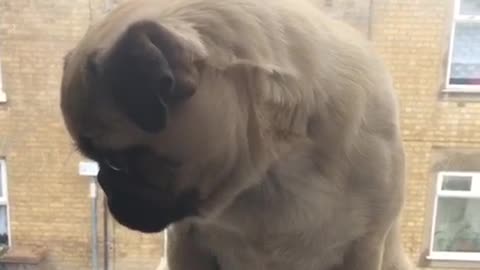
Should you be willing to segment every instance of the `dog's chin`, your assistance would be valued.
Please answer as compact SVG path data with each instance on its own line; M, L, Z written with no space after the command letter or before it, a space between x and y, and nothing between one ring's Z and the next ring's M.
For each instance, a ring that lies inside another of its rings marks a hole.
M125 198L108 198L108 207L113 217L122 225L130 229L146 233L154 233L162 231L170 224L177 221L182 217L175 217L171 214L175 212L175 209L170 210L162 209L137 201L128 200Z
M152 202L144 199L140 196L130 196L122 195L118 196L112 195L108 197L108 207L113 217L122 225L130 229L146 233L155 233L163 231L168 225L182 220L187 217L196 215L195 211L193 207L195 198L192 194L185 194L170 206L165 206L152 204Z

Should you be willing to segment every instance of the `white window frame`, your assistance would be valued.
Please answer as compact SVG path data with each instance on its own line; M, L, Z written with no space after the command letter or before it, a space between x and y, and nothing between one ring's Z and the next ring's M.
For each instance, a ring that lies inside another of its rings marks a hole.
M2 70L2 66L0 61L0 103L5 103L7 101L7 97L5 91L4 93L3 85ZM1 61L1 57L0 59Z
M6 162L4 158L0 158L0 170L2 182L1 184L3 193L0 197L0 205L6 207L7 223L8 242L8 246L11 247L12 245L11 225L10 218L10 212L8 196L8 184Z
M468 22L478 23L480 28L480 15L461 15L460 10L461 0L454 0L454 13L452 23L451 25L450 38L447 66L446 79L445 84L446 88L443 92L449 92L472 93L480 93L480 84L475 85L450 84L451 70L451 62L453 54L455 37L455 32L457 23Z
M443 171L438 173L436 181L436 185L434 202L433 215L431 226L431 230L429 248L429 254L426 259L435 260L480 262L480 252L442 252L434 251L433 247L434 247L436 221L437 217L438 203L439 198L466 198L464 199L473 198L480 198L480 172ZM472 178L472 186L476 186L476 190L472 191L447 191L442 189L443 180L445 176L467 176Z

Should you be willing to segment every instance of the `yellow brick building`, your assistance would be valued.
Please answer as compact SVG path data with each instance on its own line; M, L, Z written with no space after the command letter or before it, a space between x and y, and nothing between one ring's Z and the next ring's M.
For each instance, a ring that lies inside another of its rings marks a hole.
M2 177L2 182L6 182L8 192L9 228L12 253L9 259L22 261L34 259L39 256L39 251L30 252L27 248L46 246L45 269L54 270L76 270L91 269L91 216L88 179L78 175L78 162L82 159L76 154L63 126L59 106L59 91L63 56L84 33L91 20L99 16L104 10L105 1L73 0L0 0L0 54L2 81L2 93L6 93L6 102L0 103L0 156L3 160L1 164L6 177ZM109 267L116 270L141 269L155 269L162 254L162 235L143 235L129 231L111 223L109 230L111 238L109 253ZM99 211L99 265L103 266L103 233L102 211ZM4 220L0 206L0 223Z
M408 159L408 184L407 201L403 219L404 243L417 269L458 269L464 266L480 269L480 250L476 247L477 235L480 231L480 208L477 199L480 178L475 172L480 170L480 89L479 81L480 47L479 0L315 0L333 15L344 19L371 38L392 72L400 98L403 135ZM114 0L0 0L0 242L12 246L0 263L15 260L34 262L43 258L44 269L75 270L91 269L91 215L88 179L78 175L78 162L82 159L75 153L63 126L59 109L59 87L63 55L82 35L90 23L113 4ZM99 265L104 266L104 250L108 256L108 269L116 270L141 269L154 269L162 253L162 235L143 235L126 230L110 220L104 230L103 213L100 206L99 219ZM108 246L104 249L104 231L108 232ZM432 231L437 232L432 242ZM460 213L454 218L450 213Z
M400 98L403 135L407 154L408 166L408 191L403 226L405 246L417 267L445 267L452 269L463 266L480 269L480 178L475 172L480 172L480 79L480 26L477 22L480 15L480 0L451 0L439 1L433 0L391 1L373 1L372 38L391 70ZM454 228L455 221L461 223L462 229Z

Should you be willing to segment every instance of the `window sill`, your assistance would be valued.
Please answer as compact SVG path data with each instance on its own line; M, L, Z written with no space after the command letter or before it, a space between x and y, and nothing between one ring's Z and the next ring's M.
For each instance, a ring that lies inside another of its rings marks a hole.
M427 267L428 268L449 268L447 269L455 268L476 269L480 269L480 261L472 261L458 260L454 260L442 258L431 256L422 257L424 258L420 260L419 266L423 268Z
M46 256L47 251L46 248L41 247L35 248L18 247L14 247L9 249L6 253L0 256L0 263L19 264L27 264L34 265L42 263Z
M451 87L443 89L442 88L442 93L449 94L480 94L480 85L478 86L471 87L465 88L461 88Z
M479 88L471 89L462 89L454 88L442 89L439 94L439 96L442 101L446 101L466 103L473 103L480 102L480 86Z
M437 256L428 256L426 257L428 260L435 261L442 261L459 262L465 262L480 263L480 257L478 258L470 259L456 258L450 257L452 258L448 258Z

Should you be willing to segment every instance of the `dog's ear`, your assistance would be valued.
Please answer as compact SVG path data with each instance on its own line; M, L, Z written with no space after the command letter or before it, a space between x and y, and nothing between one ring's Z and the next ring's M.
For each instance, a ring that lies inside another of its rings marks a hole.
M167 124L170 106L193 95L194 89L193 83L185 83L185 79L180 78L179 82L176 77L186 75L175 71L185 69L177 68L181 64L182 49L177 43L174 36L166 29L154 22L148 21L142 21L131 25L107 53L100 64L101 76L106 85L110 90L115 103L126 116L141 129L147 132L154 133L162 130Z
M68 64L73 53L73 50L70 50L64 55L63 60L63 70L64 72Z

